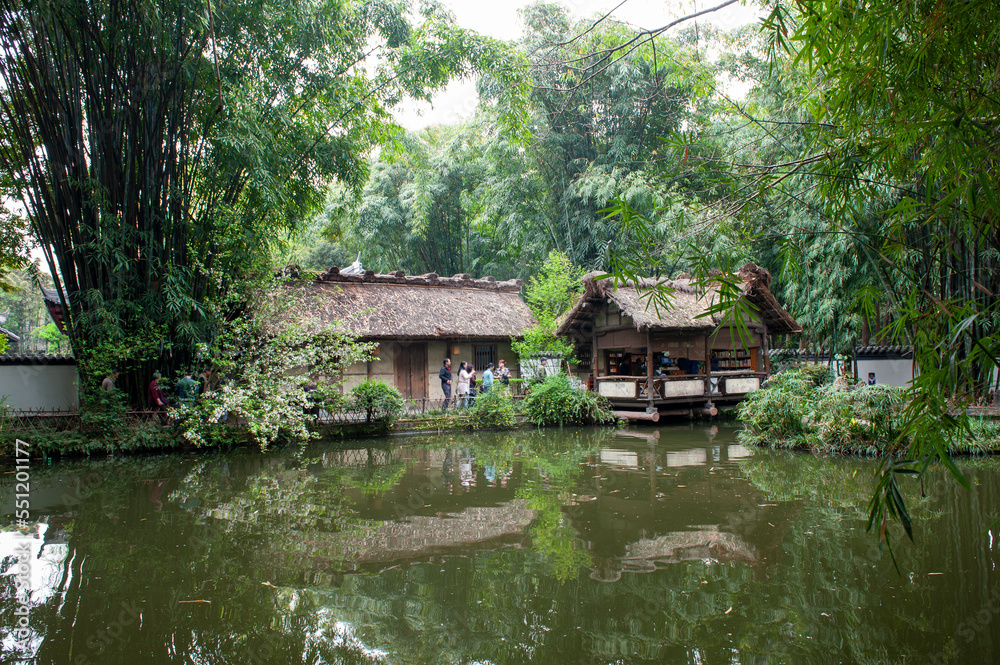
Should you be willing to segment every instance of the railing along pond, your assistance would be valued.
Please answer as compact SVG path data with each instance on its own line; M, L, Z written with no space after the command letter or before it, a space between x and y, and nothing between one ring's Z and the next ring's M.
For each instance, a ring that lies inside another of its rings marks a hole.
M58 409L28 408L30 409L8 409L0 415L0 430L41 431L78 431L84 428L80 413L76 410ZM366 422L368 413L363 408L345 407L335 411L329 411L321 407L315 412L316 421L322 424L353 423ZM402 417L412 417L443 410L443 396L427 398L405 398ZM127 411L123 417L125 427L149 424L170 425L171 421L165 412L149 410ZM453 396L447 410L456 409L456 402ZM523 394L511 395L516 400L523 398Z
M760 372L713 372L711 376L695 374L662 375L653 377L653 400L669 400L674 398L697 397L709 397L745 394L760 387L761 381L767 374ZM595 388L598 393L612 400L648 400L648 376L634 376L614 375L595 378Z

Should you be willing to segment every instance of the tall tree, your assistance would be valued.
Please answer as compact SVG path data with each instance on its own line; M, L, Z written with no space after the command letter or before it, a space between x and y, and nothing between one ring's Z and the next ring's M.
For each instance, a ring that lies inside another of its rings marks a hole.
M921 373L914 383L908 414L915 442L911 453L917 464L886 461L870 518L884 535L889 518L900 517L908 532L908 519L895 487L897 472L923 471L932 460L942 460L962 483L968 485L947 456L948 443L966 430L965 416L953 417L954 408L986 395L995 385L1000 355L1000 232L1000 200L998 186L1000 95L1000 25L992 19L996 3L980 0L955 4L927 0L901 4L817 2L777 3L767 22L775 49L784 49L825 82L810 102L816 120L817 149L804 157L823 181L831 217L869 234L868 256L894 301L896 317L890 332L895 339L913 343ZM873 216L878 224L872 233L864 227Z
M223 295L234 281L269 269L272 243L296 228L323 200L324 184L334 179L359 190L367 175L364 153L397 133L386 110L406 95L425 96L451 78L486 69L509 84L503 106L514 125L520 112L517 97L523 93L521 60L502 45L456 28L438 4L424 3L417 21L410 23L405 3L344 0L238 0L221 6L209 0L168 0L155 6L119 0L1 0L0 11L0 77L6 90L0 101L0 164L23 199L32 233L41 246L70 319L69 332L85 386L112 364L124 364L124 384L136 399L153 368L173 369L194 359L197 348L213 336L214 322L206 303Z

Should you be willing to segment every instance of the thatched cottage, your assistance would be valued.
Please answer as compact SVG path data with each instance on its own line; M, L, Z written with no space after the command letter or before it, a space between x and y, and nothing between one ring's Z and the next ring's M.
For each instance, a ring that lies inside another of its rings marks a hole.
M498 281L492 277L474 279L466 273L443 278L435 273L409 277L400 271L383 275L366 270L363 274L345 274L334 267L320 274L307 288L308 313L321 323L342 322L344 328L365 340L378 342L377 360L350 366L345 377L345 392L367 378L377 378L393 384L409 399L441 399L438 372L445 357L451 357L455 374L462 359L473 363L481 376L488 363L504 358L513 375L517 376L518 361L511 348L511 339L521 337L525 329L537 322L520 296L522 280Z
M660 413L681 413L696 409L715 414L717 404L733 404L758 387L769 372L768 352L770 335L801 333L801 326L783 309L769 290L771 275L764 269L749 263L738 273L746 312L745 321L749 339L743 340L736 327L725 324L721 315L710 311L720 299L717 286L702 287L685 274L673 280L644 279L639 282L615 285L613 279L600 279L602 273L591 273L584 277L585 292L572 309L565 315L556 333L574 341L578 348L577 357L589 360L577 368L581 379L591 382L595 390L608 397L624 418L658 420ZM669 305L658 305L648 296L657 285L670 291Z

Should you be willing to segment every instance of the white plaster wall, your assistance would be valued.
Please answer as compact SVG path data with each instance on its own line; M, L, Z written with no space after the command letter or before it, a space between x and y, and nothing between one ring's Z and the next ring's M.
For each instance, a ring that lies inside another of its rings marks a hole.
M913 361L909 359L868 359L858 358L858 376L860 380L865 381L869 372L875 372L876 380L878 384L903 387L908 385L913 378Z
M901 387L906 387L914 376L914 367L912 359L900 359L878 358L870 359L858 358L858 378L862 381L866 381L868 372L875 372L877 384ZM849 370L853 369L850 361L839 362L835 360L834 365L835 374L840 374L842 364Z
M30 409L65 410L78 408L78 376L75 365L29 365L0 365L0 396L6 395L5 405L14 409Z
M428 375L427 394L429 399L434 399L443 400L443 394L441 389L441 385L438 375L442 366L444 358L451 357L449 345L442 341L429 341L427 344L427 363ZM458 360L452 359L453 385L453 389L457 382Z
M392 342L382 342L379 346L377 355L378 359L370 362L372 378L379 379L393 385L395 384L395 363L396 345Z

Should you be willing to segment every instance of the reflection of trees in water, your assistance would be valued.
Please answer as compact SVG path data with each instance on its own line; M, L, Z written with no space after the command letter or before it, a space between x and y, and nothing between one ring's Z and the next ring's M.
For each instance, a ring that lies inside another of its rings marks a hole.
M54 583L56 593L31 613L31 625L42 637L35 663L89 663L177 662L190 657L207 664L324 662L359 663L378 662L356 639L338 628L332 618L310 605L290 605L281 592L260 583L274 572L253 561L250 553L258 542L235 520L212 517L219 507L211 502L239 496L253 496L258 505L281 498L264 479L268 465L257 459L254 473L227 473L226 463L240 456L214 456L193 462L183 458L148 458L39 470L39 475L54 479L72 501L61 514L50 508L50 523L69 539L62 573ZM12 599L6 576L0 580L1 624L9 627L7 605ZM155 489L165 482L181 503L162 499L157 506ZM141 621L128 614L128 607L141 613ZM196 599L210 603L183 604L177 601ZM279 489L294 489L284 478Z
M915 542L898 541L895 549L902 575L897 575L873 534L866 532L867 504L871 496L872 461L841 457L818 457L784 451L761 451L740 464L749 481L774 501L799 500L804 506L797 525L783 543L785 565L780 568L783 589L764 586L771 599L786 595L787 618L798 635L811 635L810 647L790 645L784 626L765 622L742 636L748 647L802 661L809 653L828 653L832 662L916 662L943 651L957 662L972 662L1000 649L1000 635L993 637L992 651L983 645L984 633L977 641L955 640L955 628L976 615L988 602L988 590L997 587L996 574L985 566L1000 563L1000 555L983 556L983 535L1000 500L1000 460L994 460L983 470L966 466L974 489L968 494L939 469L930 471L924 482L925 497L921 499L916 481L905 488L914 521ZM944 577L927 573L950 573L950 582Z
M1000 500L998 466L971 471L971 495L932 474L925 485L929 495L916 518L917 544L899 547L904 577L897 577L862 524L870 463L759 451L738 467L762 495L744 486L733 465L721 478L710 459L671 457L687 465L673 470L665 500L714 494L717 506L728 506L726 495L743 495L723 517L737 510L746 524L722 520L718 528L629 536L624 552L612 555L585 548L567 507L577 493L598 491L591 467L608 441L583 433L563 444L551 429L520 442L518 432L450 441L478 465L519 466L517 497L534 510L529 548L495 545L427 556L372 575L342 575L332 541L365 537L382 522L360 518L359 501L389 499L378 488L420 456L409 450L319 451L304 454L218 455L137 464L83 465L57 482L71 488L74 474L106 469L83 487L83 501L60 517L70 544L62 590L32 614L32 623L46 636L38 662L70 662L81 653L100 663L165 662L190 656L206 663L376 662L381 648L388 662L718 662L898 662L952 648L957 661L987 662L1000 646L988 627L970 644L956 637L956 629L983 609L995 584L996 551L985 554L981 535ZM655 504L642 464L655 470L674 449L645 452L639 444L636 470L619 472L613 501ZM99 655L86 642L118 617L122 602L139 602L144 615ZM772 547L750 528L774 533L782 565L746 565L747 545ZM10 577L0 579L0 612L11 617ZM158 509L149 488L169 478ZM184 599L209 599L212 604L177 604ZM39 468L40 478L60 475Z

